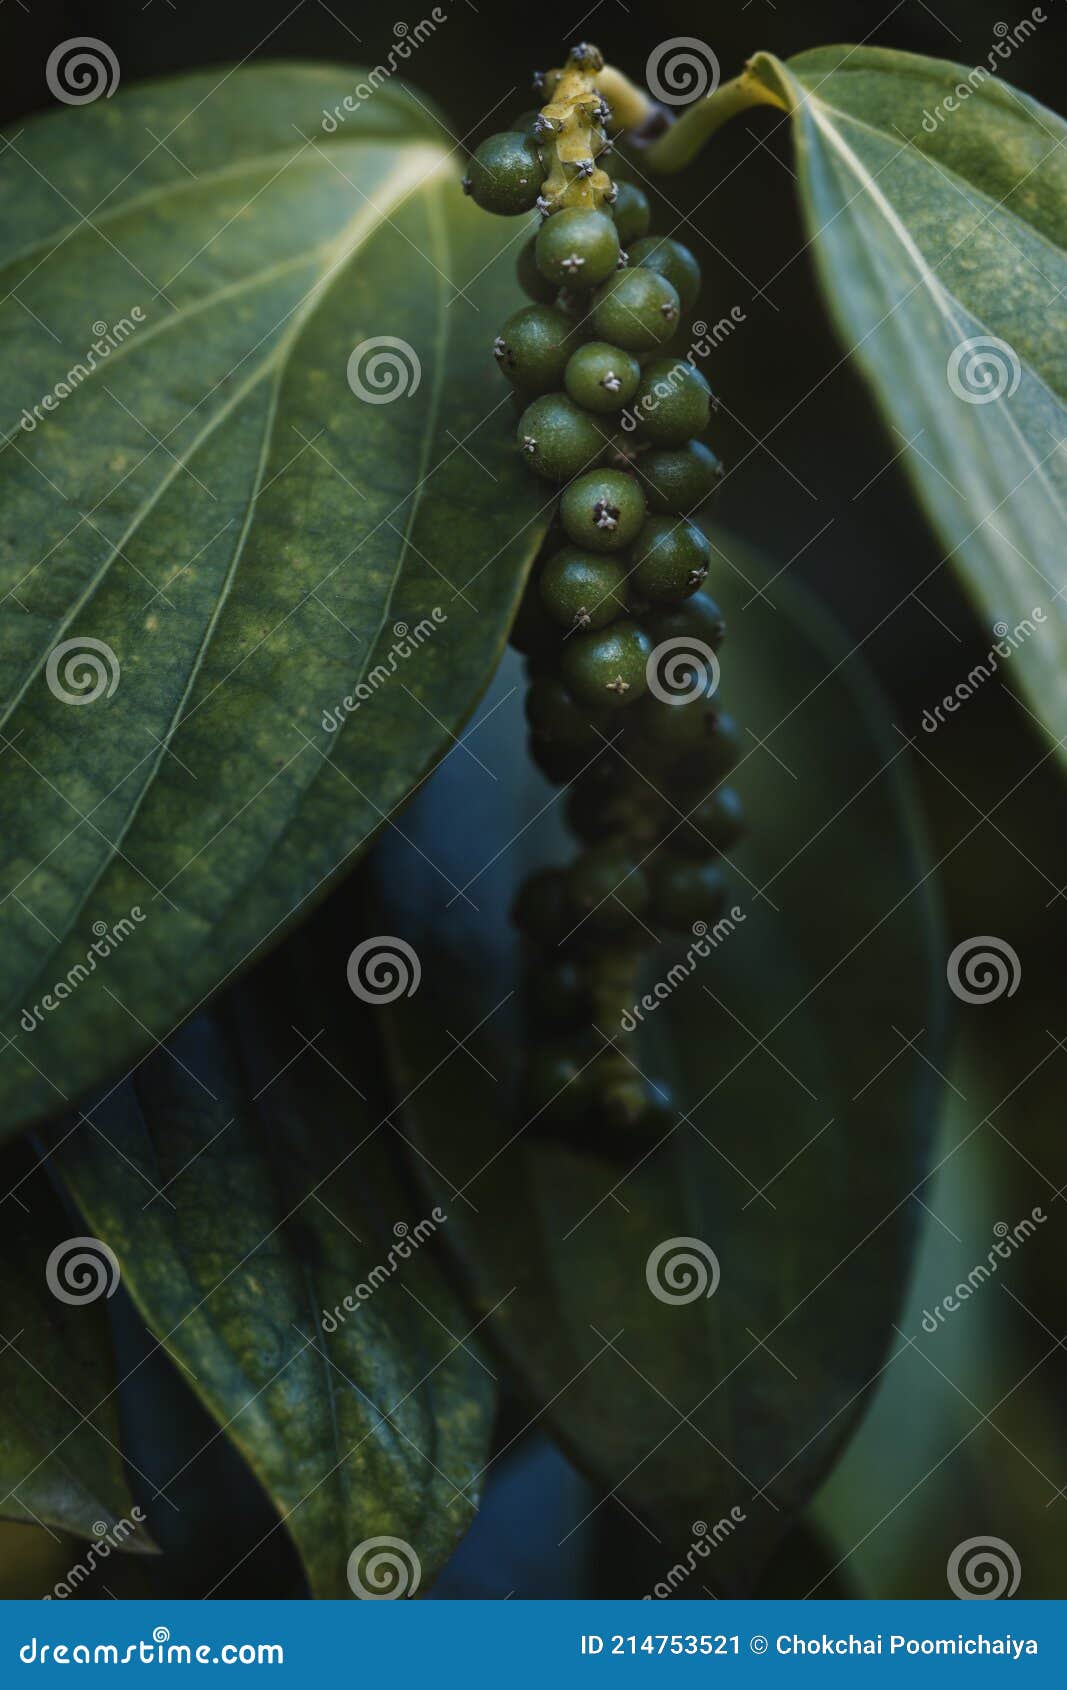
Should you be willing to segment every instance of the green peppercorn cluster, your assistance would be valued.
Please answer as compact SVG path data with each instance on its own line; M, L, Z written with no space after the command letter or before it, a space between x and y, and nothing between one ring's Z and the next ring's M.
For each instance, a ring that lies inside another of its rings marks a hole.
M722 617L704 587L710 544L691 518L722 474L719 461L702 439L714 403L707 382L689 360L668 350L699 294L700 267L684 244L650 235L651 205L640 188L609 173L611 113L595 82L604 61L585 43L538 85L545 103L478 147L463 185L483 209L507 215L537 210L541 224L518 255L518 280L530 300L504 323L493 348L498 367L515 392L517 449L530 471L559 490L558 508L511 633L531 675L526 707L532 754L547 778L566 787L567 822L583 848L569 867L540 870L520 890L513 916L530 945L527 999L535 1027L525 1099L530 1112L565 1126L598 1118L613 1129L648 1128L669 1104L665 1086L650 1083L616 1043L621 1017L637 997L639 968L659 928L685 933L719 918L727 895L719 858L741 835L745 819L735 791L722 784L738 757L738 727L718 705L716 653L725 634ZM651 683L663 648L675 655L669 690Z

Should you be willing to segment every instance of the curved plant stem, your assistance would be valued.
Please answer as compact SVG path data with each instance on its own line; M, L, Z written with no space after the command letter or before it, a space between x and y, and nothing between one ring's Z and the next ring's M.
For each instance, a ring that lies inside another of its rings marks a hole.
M655 103L647 92L636 85L620 71L611 65L606 65L595 77L596 86L611 108L615 122L627 131L640 130L652 116L656 109Z
M674 173L692 161L705 143L720 127L737 114L756 105L773 105L784 111L790 107L778 77L772 74L776 63L769 55L761 54L751 61L741 75L722 85L698 102L690 105L665 133L647 147L643 158L655 173ZM764 80L761 70L771 73L773 81Z

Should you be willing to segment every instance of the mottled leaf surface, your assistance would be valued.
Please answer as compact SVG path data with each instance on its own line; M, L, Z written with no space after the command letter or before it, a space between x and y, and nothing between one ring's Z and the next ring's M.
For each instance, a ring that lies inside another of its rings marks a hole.
M351 1598L347 1564L357 1547L382 1536L403 1540L418 1560L418 1590L427 1585L473 1517L491 1424L494 1379L467 1339L471 1325L432 1258L432 1241L448 1223L414 1204L390 1166L388 1129L366 1099L374 1075L367 1076L342 956L332 977L326 975L328 944L316 944L313 968L295 940L226 1000L219 1017L201 1016L139 1070L94 1116L99 1132L82 1127L64 1140L55 1158L78 1203L119 1257L126 1285L146 1321L260 1479L297 1545L315 1596ZM366 1553L356 1563L373 1589Z
M130 1552L151 1547L142 1529L138 1532L120 1451L117 1385L106 1307L106 1290L115 1288L115 1278L104 1258L94 1251L99 1272L87 1263L84 1250L68 1242L80 1235L39 1176L29 1178L33 1163L9 1153L3 1161L4 1186L8 1194L0 1255L0 1515L95 1541L124 1521L117 1541ZM53 1282L75 1300L65 1301L51 1290Z
M1 323L7 420L0 449L0 663L4 675L0 772L0 931L4 1049L0 1073L5 1128L52 1111L126 1067L300 914L388 818L457 732L496 664L533 544L537 492L512 454L509 400L492 375L491 336L516 295L510 229L463 201L451 141L421 103L390 82L328 135L321 116L352 90L355 71L266 64L147 85L30 121L4 153ZM116 342L87 368L90 346Z
M988 623L1014 629L1037 608L1047 621L1023 639L1004 668L1054 742L1067 737L1067 566L1063 542L1067 505L1067 343L1064 332L1067 273L1067 129L1063 119L1009 84L996 57L995 72L873 47L821 47L783 63L760 53L749 66L754 80L792 112L802 206L821 285L849 352L866 376L889 426L891 446L945 545L944 559L959 571ZM1029 52L1042 51L1039 27L1033 24Z

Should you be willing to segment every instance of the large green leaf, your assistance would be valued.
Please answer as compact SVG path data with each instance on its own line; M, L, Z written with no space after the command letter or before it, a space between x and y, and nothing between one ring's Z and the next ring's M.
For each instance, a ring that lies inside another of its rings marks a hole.
M375 1076L357 1056L355 1006L346 989L322 989L329 944L320 939L312 956L291 944L226 1001L217 1017L200 1016L173 1041L181 1066L164 1053L150 1057L95 1116L108 1138L82 1127L62 1143L55 1159L79 1204L122 1262L123 1279L144 1317L259 1477L299 1548L314 1595L351 1597L348 1560L357 1547L383 1536L407 1543L421 1590L471 1523L492 1420L492 1378L468 1340L470 1324L430 1257L442 1215L418 1211L391 1169L388 1132L365 1098ZM365 1584L373 1584L366 1551L357 1561Z
M386 820L457 732L496 664L533 544L537 494L509 449L510 408L489 375L492 333L515 295L509 231L462 200L450 142L419 102L391 83L326 133L320 115L352 91L354 71L268 65L144 86L30 122L5 151L1 321L9 430L0 450L0 655L5 679L0 807L3 1052L0 1087L5 1128L53 1109L127 1066L285 926ZM363 343L398 339L399 381L391 385ZM84 368L97 323L120 327L117 345ZM347 696L358 701L333 732L323 720Z
M106 1307L118 1284L113 1266L96 1240L87 1239L61 1210L42 1175L9 1153L2 1164L7 1195L0 1261L0 1516L99 1541L119 1526L118 1537L108 1537L108 1555L114 1546L137 1552L152 1548L127 1488L119 1442L117 1386Z
M1063 540L1067 507L1067 343L1063 331L1067 265L1067 126L1061 118L1011 86L1004 75L894 51L838 46L815 49L784 63L759 53L742 80L754 95L784 104L793 116L801 200L820 283L849 350L865 374L890 428L891 455L905 468L946 549L989 622L1014 628L1038 606L1047 619L1004 664L1054 741L1067 737L1067 570ZM1040 35L1024 49L1041 52Z
M680 1111L659 1147L620 1144L617 1157L548 1138L523 1101L516 1060L524 1040L506 906L531 863L562 856L555 805L533 775L524 794L450 761L421 796L409 823L479 908L446 901L400 846L383 854L383 924L417 948L424 972L418 992L389 1006L396 1084L419 1170L454 1216L447 1233L482 1309L500 1305L486 1323L579 1463L662 1536L664 1574L705 1524L740 1510L744 1518L702 1566L701 1578L723 1586L750 1579L834 1458L878 1372L904 1288L917 1206L908 1197L923 1178L940 1045L928 880L899 756L880 702L842 642L782 580L768 588L768 573L734 539L718 536L718 583L731 625L723 666L730 707L753 733L736 778L752 818L750 847L735 861L738 920L713 954L672 978L665 1002L646 1016L650 1041L619 1040L644 1072L672 1074ZM658 1245L690 1238L715 1251L722 1275L715 1295L675 1305L652 1294L645 1276ZM500 776L522 738L521 721L500 707L496 740L479 734L479 755ZM679 953L665 945L653 957L648 985L665 980Z
M373 1590L377 1538L400 1540L412 1594L426 1585L471 1521L494 1408L492 1377L469 1341L469 1322L430 1256L442 1215L418 1211L390 1168L387 1130L362 1095L371 1086L340 958L336 983L325 984L330 943L320 934L312 956L290 944L225 1001L217 1017L199 1016L175 1037L175 1057L155 1054L94 1114L100 1133L83 1126L62 1141L54 1159L90 1222L104 1233L122 1265L124 1282L153 1333L188 1371L190 1382L257 1474L298 1546L314 1595L350 1598L349 1557L366 1545L353 1565Z

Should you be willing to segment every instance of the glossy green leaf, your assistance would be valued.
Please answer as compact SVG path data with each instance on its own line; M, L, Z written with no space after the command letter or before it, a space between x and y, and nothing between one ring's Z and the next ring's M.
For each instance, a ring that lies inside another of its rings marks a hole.
M1067 570L1063 542L1067 504L1067 354L1062 327L1067 265L1067 127L1062 118L1012 87L1000 70L1014 43L998 41L989 66L971 67L874 48L825 46L782 63L763 53L752 60L746 82L792 112L801 200L820 283L849 351L865 374L887 423L892 456L904 467L945 548L944 559L958 569L988 623L1013 629L1039 608L1046 621L1023 639L1003 666L1055 743L1067 737ZM1041 52L1039 27L1037 35L1024 50Z
M453 145L421 103L390 82L327 132L321 117L353 90L354 70L265 65L147 85L29 122L5 151L2 307L8 425L0 452L0 655L4 676L0 818L4 1124L11 1129L120 1072L298 916L385 822L454 736L495 667L535 538L536 490L510 451L510 403L491 375L491 337L514 296L513 228L479 214L460 195Z
M126 1481L120 1448L117 1387L105 1299L116 1290L116 1276L104 1253L59 1208L45 1180L20 1155L16 1163L9 1152L3 1164L7 1198L0 1256L0 1516L101 1542L109 1532L107 1554L118 1548L137 1553L153 1547L139 1521Z
M723 654L724 695L751 735L735 778L751 816L751 843L734 861L735 916L708 957L663 944L653 952L646 989L667 984L636 1035L611 1031L643 1072L671 1077L679 1109L661 1142L580 1146L548 1137L523 1097L516 1059L527 1036L517 1013L517 957L506 914L517 884L534 864L570 853L557 824L560 806L533 775L520 795L503 778L523 736L518 711L502 706L477 736L486 770L450 759L420 799L409 826L476 907L444 897L398 846L383 854L383 924L417 948L424 970L418 992L387 1009L403 1120L419 1151L415 1166L455 1217L447 1236L496 1340L526 1380L535 1403L582 1466L661 1537L664 1575L706 1527L732 1516L710 1559L695 1559L689 1595L749 1582L836 1456L877 1376L903 1292L924 1170L940 1057L939 993L930 970L935 939L929 884L897 739L858 661L795 589L769 575L733 538L716 536L716 587L732 629ZM705 1255L704 1295L674 1302L651 1291L657 1251L694 1239L718 1259L719 1287Z
M470 1522L478 1497L493 1409L493 1377L468 1340L471 1324L432 1260L432 1244L448 1213L418 1207L391 1171L388 1129L363 1095L369 1086L364 1059L341 955L334 984L327 975L328 938L319 934L312 957L290 944L225 1001L218 1017L198 1016L173 1042L173 1056L159 1052L93 1116L101 1132L80 1128L62 1142L55 1159L81 1208L115 1250L128 1288L144 1318L262 1482L297 1546L315 1596L352 1597L352 1576L374 1591L376 1539L401 1539L405 1572L400 1594L424 1589Z

